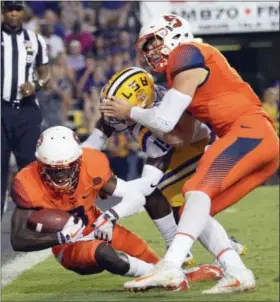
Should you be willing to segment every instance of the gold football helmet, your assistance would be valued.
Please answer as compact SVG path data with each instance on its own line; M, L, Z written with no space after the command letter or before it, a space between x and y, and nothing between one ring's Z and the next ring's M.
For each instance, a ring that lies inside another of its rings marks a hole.
M143 69L136 67L131 67L122 70L114 74L108 82L103 91L103 98L109 99L113 96L117 98L122 98L126 99L131 104L136 106L140 106L144 108L149 108L153 103L155 99L155 90L153 77Z

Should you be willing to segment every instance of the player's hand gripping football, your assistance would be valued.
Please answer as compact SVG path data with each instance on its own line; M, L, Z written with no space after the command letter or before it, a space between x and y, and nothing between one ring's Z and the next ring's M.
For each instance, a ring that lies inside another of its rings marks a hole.
M94 230L94 235L96 239L102 240L110 242L112 241L113 233L113 229L115 225L118 218L116 212L110 209L109 209L97 218L97 219L93 225L95 229Z
M59 243L61 244L73 242L77 241L83 237L83 231L85 228L85 226L83 222L80 218L72 216L71 216L61 231L57 233Z
M115 97L112 97L111 100L104 102L100 105L100 110L105 116L106 117L112 117L117 119L122 120L130 119L130 112L133 105L128 102L127 100L123 99L119 99Z

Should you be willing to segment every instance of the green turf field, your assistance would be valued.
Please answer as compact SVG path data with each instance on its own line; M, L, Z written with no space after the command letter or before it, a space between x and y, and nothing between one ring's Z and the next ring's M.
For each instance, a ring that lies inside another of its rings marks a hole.
M212 296L201 294L201 290L211 286L215 283L210 281L192 285L190 291L178 293L168 292L161 290L156 290L145 293L128 293L122 291L122 283L129 279L105 273L91 276L80 276L64 269L52 258L48 259L25 273L15 281L2 290L2 301L129 301L229 301L279 301L279 196L278 187L261 187L247 197L237 205L217 216L230 235L236 236L240 241L245 242L249 249L248 254L244 259L248 267L254 271L257 282L256 291L252 293ZM162 255L164 251L164 246L159 234L144 212L122 221L122 224L141 235ZM212 258L197 243L192 250L197 263L210 263Z

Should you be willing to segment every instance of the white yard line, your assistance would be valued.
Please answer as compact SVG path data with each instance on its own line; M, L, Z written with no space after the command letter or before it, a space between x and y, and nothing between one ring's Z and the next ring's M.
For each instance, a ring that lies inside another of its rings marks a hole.
M222 212L229 213L236 213L237 211L237 209L235 208L229 208L225 210Z
M33 267L37 264L43 261L51 255L51 249L47 249L42 251L36 252L25 253L16 257L3 266L1 270L2 277L2 281L1 288L3 288L9 284L17 278L25 271L32 268Z

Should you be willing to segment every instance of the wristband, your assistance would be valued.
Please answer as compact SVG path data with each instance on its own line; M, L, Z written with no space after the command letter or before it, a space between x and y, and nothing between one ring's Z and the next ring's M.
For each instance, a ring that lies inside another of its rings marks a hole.
M67 242L66 241L65 237L61 232L57 232L57 237L59 244L63 244Z

